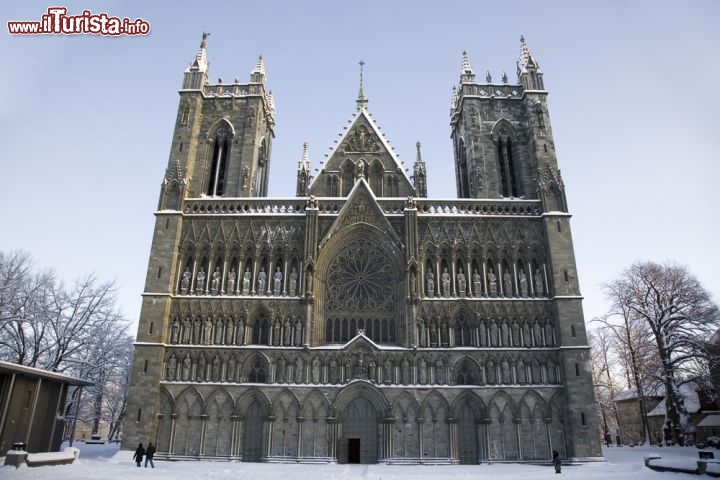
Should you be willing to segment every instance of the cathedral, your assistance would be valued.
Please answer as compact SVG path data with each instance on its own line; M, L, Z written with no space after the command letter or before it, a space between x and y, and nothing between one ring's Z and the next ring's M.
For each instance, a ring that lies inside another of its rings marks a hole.
M547 461L555 450L564 458L591 460L601 456L588 349L564 186L557 163L541 68L522 38L516 81L477 80L467 54L463 53L459 82L453 89L449 119L458 198L437 200L427 197L427 174L419 142L412 171L405 170L369 112L362 81L351 120L316 175L312 174L306 146L298 163L295 196L268 198L269 170L276 117L273 96L266 83L264 59L260 57L247 82L209 83L205 35L198 52L184 75L167 170L161 186L138 331L124 431L124 449L151 441L157 445L157 458L261 462L471 464L502 461Z

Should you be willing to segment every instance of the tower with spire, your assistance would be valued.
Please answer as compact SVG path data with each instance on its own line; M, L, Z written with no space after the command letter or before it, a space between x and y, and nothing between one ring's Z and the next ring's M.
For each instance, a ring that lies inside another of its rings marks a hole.
M307 141L298 162L295 196L267 196L276 102L267 87L265 61L260 55L247 82L210 82L206 54L208 35L204 33L199 51L184 74L171 149L161 188L144 290L123 435L124 449L152 439L157 444L157 458L256 462L477 464L494 461L549 462L555 449L563 458L587 459L600 456L591 371L564 186L557 163L540 66L522 38L517 83L488 71L479 82L466 51L462 55L460 81L452 90L450 118L458 199L428 198L428 173L419 140L415 145L415 161L409 173L369 111L361 61L358 97L348 96L349 121L314 176Z

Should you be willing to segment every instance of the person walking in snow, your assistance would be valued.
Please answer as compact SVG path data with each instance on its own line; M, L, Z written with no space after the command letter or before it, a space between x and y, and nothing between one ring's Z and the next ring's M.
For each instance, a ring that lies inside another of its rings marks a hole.
M136 461L137 467L141 467L141 463L144 455L145 455L145 450L142 444L143 443L140 443L134 454L133 459Z
M154 445L150 442L149 442L148 446L145 452L146 459L144 465L146 469L149 461L151 468L154 468L153 456L156 451L156 449Z
M552 455L552 461L554 465L556 475L561 473L561 462L558 451L553 450Z

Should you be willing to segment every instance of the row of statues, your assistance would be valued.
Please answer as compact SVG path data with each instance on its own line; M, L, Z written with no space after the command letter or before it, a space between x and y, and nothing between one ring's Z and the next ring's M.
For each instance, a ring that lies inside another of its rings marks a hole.
M223 322L219 316L214 322L208 317L204 322L197 317L192 321L187 317L182 322L177 318L171 323L171 344L222 345L243 345L247 343L245 321L242 317L235 321ZM304 337L304 325L300 318L294 320L287 318L283 321L277 320L270 326L265 324L263 328L272 330L270 341L273 346L293 346L298 347L302 346ZM247 330L253 330L250 326Z
M466 346L487 347L551 347L556 345L553 325L549 322L542 324L536 319L532 324L527 321L518 323L516 320L511 323L504 320L499 323L493 318L487 325L483 320L472 326L467 322L456 321L454 326L449 326L447 320L439 320L434 319L427 321L420 319L417 325L418 345L423 348L432 347Z
M164 379L168 381L194 381L207 382L254 383L339 384L361 379L380 384L445 384L449 383L482 385L487 384L554 384L559 382L560 376L559 365L551 360L520 357L503 357L499 360L491 358L479 363L465 363L446 371L446 364L442 359L432 360L421 357L414 362L405 357L400 361L394 361L387 357L383 359L361 354L350 356L342 363L333 356L324 364L315 356L307 367L301 356L289 360L282 356L269 366L257 359L251 360L246 366L233 355L223 358L217 354L211 359L202 352L193 358L188 352L180 358L173 352L166 361ZM270 371L274 371L274 376L269 376Z
M487 295L494 297L501 295L511 297L515 296L515 289L513 285L513 275L506 271L502 277L501 293L498 289L498 279L491 267L486 277L487 283ZM441 294L444 298L454 296L452 289L452 277L446 267L440 277ZM462 267L456 275L457 296L463 297L468 296L468 283ZM518 290L521 297L529 297L529 279L522 268L518 274ZM545 292L543 277L538 268L533 276L534 296L543 298ZM431 269L425 275L426 296L431 298L436 295L435 275ZM476 268L472 276L472 294L477 297L482 295L483 289L483 279ZM411 280L411 285L415 284Z
M256 289L252 289L252 274L249 267L247 267L238 286L236 282L237 276L234 268L228 273L224 290L222 286L222 274L219 266L214 270L208 286L206 275L202 266L196 275L194 285L192 281L192 274L189 267L185 268L180 283L180 294L185 295L193 294L200 295L216 295L220 294L235 295L271 295L278 296L283 295L296 296L298 292L298 275L294 266L288 277L287 294L283 290L283 274L280 267L277 268L270 282L263 266L258 274L255 285Z

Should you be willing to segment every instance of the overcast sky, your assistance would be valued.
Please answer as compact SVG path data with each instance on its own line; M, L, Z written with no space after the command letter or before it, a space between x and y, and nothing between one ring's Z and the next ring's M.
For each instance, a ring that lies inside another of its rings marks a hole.
M449 117L451 89L459 80L462 51L466 49L479 80L489 70L497 81L505 70L513 82L522 34L543 71L558 159L566 186L586 321L605 312L608 304L600 287L638 260L674 261L687 265L718 301L720 294L719 215L715 193L720 179L720 96L716 93L720 75L720 1L464 1L424 2L367 0L360 2L327 1L169 2L163 8L157 2L84 0L61 3L74 15L83 10L148 21L150 35L113 37L78 35L13 36L7 33L6 21L38 21L54 3L27 1L2 4L0 104L0 250L22 249L30 253L40 266L53 268L67 283L83 273L94 272L103 280L117 280L120 307L130 320L138 319L159 189L167 164L183 72L197 52L203 30L210 32L207 49L211 80L246 82L259 54L265 57L268 87L273 91L277 112L270 175L270 196L294 196L296 168L305 139L309 142L311 164L316 168L355 110L360 60L365 60L365 89L372 115L409 168L419 139L427 165L429 197L456 197Z

